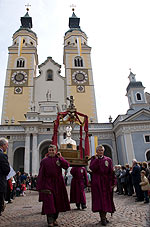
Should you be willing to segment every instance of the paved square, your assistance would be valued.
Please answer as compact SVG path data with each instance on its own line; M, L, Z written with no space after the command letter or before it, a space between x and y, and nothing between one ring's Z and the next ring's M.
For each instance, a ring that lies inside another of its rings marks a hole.
M47 227L46 215L41 215L41 208L42 204L38 202L38 192L35 191L27 192L25 197L16 197L12 204L7 204L6 208L1 217L0 218L0 227ZM116 207L116 211L111 218L109 213L107 216L110 222L107 226L109 227L113 226L114 227L150 227L150 222L149 218L150 210L150 205L142 202L135 202L135 198L127 196L114 194L114 200ZM75 204L71 204L71 211L64 213L60 213L58 220L59 226L70 227L92 227L101 226L99 222L99 214L91 212L91 193L86 193L87 203L87 209L83 211L84 210L78 211L76 208ZM67 189L69 194L70 187L68 185Z

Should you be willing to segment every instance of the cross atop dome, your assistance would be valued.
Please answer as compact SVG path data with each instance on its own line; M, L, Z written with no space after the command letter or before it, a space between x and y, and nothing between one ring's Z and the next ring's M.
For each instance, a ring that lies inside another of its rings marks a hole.
M29 7L30 7L32 6L28 3L29 4L25 5L27 7L26 10L29 11Z
M73 12L74 12L76 5L73 4L69 6L71 7Z

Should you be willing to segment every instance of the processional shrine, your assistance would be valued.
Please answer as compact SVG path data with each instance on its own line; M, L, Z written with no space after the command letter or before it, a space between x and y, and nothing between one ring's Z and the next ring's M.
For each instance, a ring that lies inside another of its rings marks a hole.
M58 132L58 127L63 124L66 125L66 137L62 142L59 149L58 150L62 155L70 164L70 166L84 166L88 165L88 160L90 152L89 149L88 127L88 116L78 112L77 111L75 107L74 102L73 96L69 96L71 97L66 99L70 101L71 102L69 106L65 112L60 112L57 114L57 118L54 122L54 131L52 140L52 144L56 145L57 148ZM79 149L77 149L76 141L71 138L71 135L72 127L77 124L80 126L80 130L79 135L80 133L80 138ZM84 128L84 133L85 137L83 139L83 130ZM84 150L83 147L83 141L84 139Z

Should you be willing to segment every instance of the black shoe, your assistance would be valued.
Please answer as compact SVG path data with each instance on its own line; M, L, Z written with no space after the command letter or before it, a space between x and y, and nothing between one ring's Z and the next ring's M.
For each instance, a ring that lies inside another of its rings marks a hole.
M14 203L11 201L11 200L7 202L9 203Z
M86 209L87 208L86 205L82 205L82 209Z
M142 199L136 199L135 202L141 202L145 200Z
M140 202L140 200L136 199L135 202Z
M58 226L58 222L55 220L53 223L54 226Z
M106 217L106 223L109 223L109 221Z
M144 204L149 203L149 201L144 201Z
M102 226L106 226L107 224L106 220L102 220L101 223Z

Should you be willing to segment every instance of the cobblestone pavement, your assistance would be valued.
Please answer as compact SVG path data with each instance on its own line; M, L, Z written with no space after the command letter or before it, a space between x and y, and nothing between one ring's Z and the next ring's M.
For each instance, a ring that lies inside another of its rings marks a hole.
M16 197L12 204L7 204L6 208L0 217L0 227L47 227L46 215L41 215L41 208L42 204L38 202L38 193L35 191L27 192L25 197ZM150 205L142 202L135 202L135 198L122 195L118 195L114 194L114 200L116 207L116 211L113 215L107 214L107 217L110 222L106 225L109 227L113 226L118 227L150 227ZM60 213L58 220L59 226L68 227L97 227L101 226L99 217L99 213L92 213L91 208L91 193L86 193L87 200L87 204L88 208L80 211L76 210L75 204L71 204L71 211L63 213ZM68 191L69 194L69 187L67 187Z

